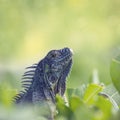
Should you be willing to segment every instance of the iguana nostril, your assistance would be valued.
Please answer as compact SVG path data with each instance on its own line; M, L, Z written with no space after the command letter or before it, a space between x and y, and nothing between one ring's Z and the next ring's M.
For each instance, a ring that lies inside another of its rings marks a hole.
M66 47L67 48L63 48L62 50L62 53L70 53L70 49Z

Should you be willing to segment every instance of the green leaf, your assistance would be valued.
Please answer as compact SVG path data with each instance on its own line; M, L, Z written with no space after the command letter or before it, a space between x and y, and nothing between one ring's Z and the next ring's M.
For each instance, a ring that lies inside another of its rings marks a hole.
M110 72L113 83L118 91L120 92L120 55L118 56L112 60L110 70Z
M99 96L97 100L95 101L93 106L91 106L91 110L93 111L94 115L94 116L96 119L97 120L111 120L109 119L111 115L111 113L113 111L111 111L113 107L112 106L111 102L107 99L103 98L105 97Z
M85 103L78 97L80 96L73 96L75 97L71 97L70 102L70 106L69 106L73 113L72 119L70 120L92 120L93 119L92 112L86 105L87 104L83 104Z
M73 111L74 111L80 107L82 104L83 106L83 103L80 99L80 98L76 96L77 97L72 97L70 100L70 107L72 110Z
M70 108L66 106L62 97L58 95L56 97L56 107L58 111L58 113L56 117L58 120L58 117L62 117L66 120L72 120L70 119L74 116L73 113Z
M84 102L88 104L92 104L94 102L94 98L103 88L103 86L95 84L89 84L87 88L86 89L83 100L84 100Z
M79 96L82 100L86 89L86 85L84 84L81 85L81 86L75 89L71 88L67 88L66 92L68 100L72 99L70 98L74 96Z
M109 99L113 105L116 110L119 110L120 104L120 95L116 89L113 85L114 84L111 84L107 86L104 90L99 93L101 95L105 97L109 98Z

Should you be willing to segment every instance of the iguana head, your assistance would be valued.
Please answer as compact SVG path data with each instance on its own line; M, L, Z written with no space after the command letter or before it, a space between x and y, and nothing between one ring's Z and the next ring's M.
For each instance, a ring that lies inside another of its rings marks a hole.
M68 48L62 48L64 49L56 50L52 50L48 53L46 57L49 62L51 63L53 68L54 68L54 66L62 65L61 66L62 68L65 64L65 67L72 59L72 50Z
M51 50L47 55L45 58L47 62L45 69L47 70L45 70L47 74L49 79L48 80L53 84L61 77L64 75L65 76L67 76L70 70L72 62L72 56L73 54L71 49L67 48L62 48L64 49L55 50Z
M47 54L46 58L48 63L49 63L49 68L50 66L51 71L55 72L58 71L56 72L60 71L59 72L63 71L66 67L68 67L69 64L72 60L72 50L68 48L62 48L64 49L56 50L52 50Z

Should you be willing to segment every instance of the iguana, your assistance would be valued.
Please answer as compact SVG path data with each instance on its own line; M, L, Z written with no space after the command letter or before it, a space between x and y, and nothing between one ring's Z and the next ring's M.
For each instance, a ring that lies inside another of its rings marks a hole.
M66 88L66 78L68 75L70 71L72 63L72 50L68 48L64 48L62 49L56 50L52 50L37 64L35 64L29 67L27 67L28 71L24 73L23 78L23 85L25 89L18 94L15 98L15 103L19 104L20 103L33 103L33 104L46 101L50 101L55 104L55 98L56 94L60 94L58 95L63 96L65 92Z

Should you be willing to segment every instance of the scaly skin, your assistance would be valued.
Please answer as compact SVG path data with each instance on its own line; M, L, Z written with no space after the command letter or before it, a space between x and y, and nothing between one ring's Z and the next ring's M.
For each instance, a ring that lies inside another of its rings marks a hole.
M28 69L30 69L30 71L25 72L25 74L23 76L23 86L25 87L25 91L17 95L15 99L16 101L16 103L35 103L47 101L52 101L50 102L55 103L55 98L56 94L60 94L58 95L63 96L65 92L66 86L66 78L68 75L70 71L72 63L72 51L68 48L62 48L64 49L56 50L52 50L46 55L44 59L42 59L39 63L27 68Z

